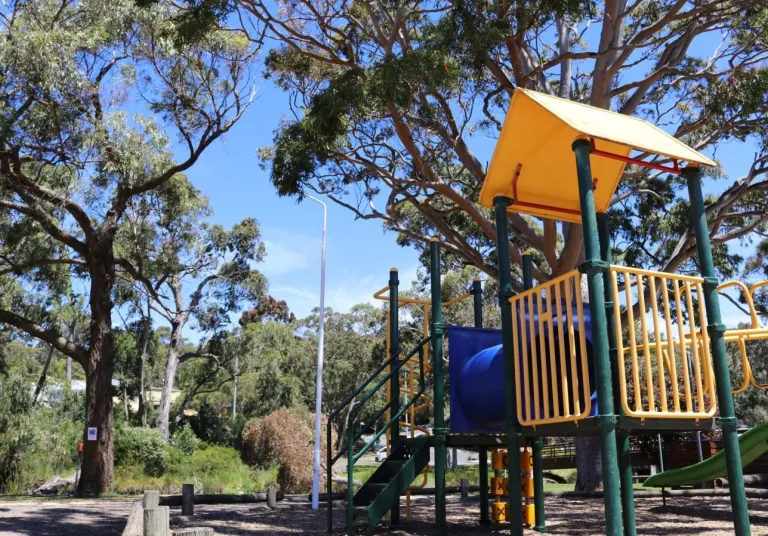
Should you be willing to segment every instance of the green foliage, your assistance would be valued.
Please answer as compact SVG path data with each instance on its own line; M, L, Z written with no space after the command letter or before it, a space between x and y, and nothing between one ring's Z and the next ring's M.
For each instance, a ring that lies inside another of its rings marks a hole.
M197 409L197 414L188 419L188 425L184 428L189 428L195 436L204 442L219 445L234 447L238 445L242 430L246 420L245 416L239 416L235 418L230 417L225 413L223 417L213 405L204 399Z
M187 455L194 455L200 445L200 441L191 426L187 425L182 427L173 434L171 440L171 444L182 452Z
M6 378L0 378L0 491L5 490L18 475L24 455L27 449L34 430L30 417L33 410L33 401L30 392L30 385L19 375L13 375Z
M145 474L149 476L162 476L168 468L169 462L169 455L159 430L151 428L133 427L127 426L116 429L114 454L116 466L129 465L138 465L142 467Z
M360 304L352 307L348 313L340 313L326 309L325 320L325 353L327 357L324 379L324 412L329 413L341 403L353 387L358 385L369 376L372 371L386 359L386 318L384 310L368 304ZM359 417L364 422L380 409L383 395L383 390L360 409ZM315 310L312 315L303 320L303 324L315 334L320 320ZM311 376L307 381L307 406L311 405L313 380ZM313 336L311 350L315 354L317 346L317 339ZM408 345L405 339L402 344Z
M88 0L58 3L45 0L8 3L0 21L1 106L0 115L0 229L0 311L12 337L37 336L69 355L87 370L90 382L107 382L97 390L100 400L89 400L86 409L107 409L85 417L92 426L112 427L112 399L109 387L113 371L113 304L125 301L124 288L117 288L116 279L143 279L146 256L136 259L123 242L124 220L134 217L133 224L146 215L146 205L156 202L155 191L195 164L207 148L233 126L250 104L253 48L244 38L218 29L211 21L226 14L230 4L213 0L176 6L172 3L125 0ZM70 334L55 311L69 300L74 301L73 282L88 290L88 320L103 327L79 337ZM112 464L99 464L110 452L85 457L83 489L99 493L110 490ZM242 264L225 268L249 292L264 283L251 275L242 276ZM175 47L171 35L187 33L193 27L199 30L185 47ZM185 199L173 184L164 192L170 203ZM117 347L121 361L132 341L119 339ZM253 230L241 229L233 244L243 250L244 237ZM128 375L132 363L117 362L118 374ZM111 450L110 441L85 447ZM221 289L220 294L234 300L230 289Z
M304 118L284 126L275 138L271 177L279 195L293 195L302 192L302 183L312 177L317 169L327 163L331 155L331 151L339 145L348 129L348 115L364 102L365 96L362 84L357 73L353 71L348 71L328 81L327 88L313 97L313 105ZM278 50L273 50L265 63L276 65Z
M17 494L27 494L53 475L68 475L73 474L77 457L77 445L83 435L84 395L64 391L62 400L49 407L33 405L31 394L32 383L15 373L7 377L0 377L0 477L0 491Z
M219 24L233 11L233 3L229 0L185 0L182 4L182 8L174 18L174 28L166 33L173 39L177 47L182 47L199 43L208 37L213 30L217 29ZM144 8L159 4L161 0L135 0L137 6Z
M738 274L744 262L743 251L733 248L734 241L761 241L766 233L766 188L768 85L764 59L768 10L760 0L741 3L714 2L703 11L697 3L641 2L622 15L619 6L581 0L517 0L501 3L471 0L462 2L349 4L335 2L333 13L315 10L302 2L287 3L274 10L264 4L249 13L262 24L301 22L301 36L284 31L270 34L282 45L272 50L266 68L302 114L281 124L270 147L260 153L279 194L301 197L307 192L321 192L351 211L357 219L378 220L397 235L398 244L418 249L426 266L429 237L437 235L444 239L444 272L470 264L493 278L497 278L493 213L477 203L488 165L481 139L498 139L514 88L526 88L649 120L705 154L712 154L722 142L734 139L755 145L752 171L724 193L707 198L716 266L723 278ZM653 269L696 273L686 185L680 178L637 166L628 166L610 211L618 262ZM524 250L534 248L535 278L542 282L577 267L583 237L575 226L510 214L508 218L515 265ZM708 192L723 192L715 183L731 170L708 172L704 188ZM727 27L721 44L703 44L696 36L720 29ZM662 164L666 157L644 156Z
M746 426L751 427L768 421L768 390L760 390L750 385L746 390L733 396L736 417ZM764 385L768 384L768 341L763 340L759 341L749 341L745 343L751 369L757 383ZM743 374L740 353L737 344L727 344L726 348L730 366L732 386L737 387L742 384Z
M54 475L73 476L78 456L77 447L83 436L83 426L84 404L82 404L84 397L78 397L80 403L75 412L60 411L62 404L55 404L52 408L38 407L30 417L30 424L34 430L33 434L29 439L28 446L21 463L19 473L9 491L13 493L28 493Z
M272 481L266 473L255 474L251 479L251 471L240 459L239 452L235 449L218 446L210 446L203 443L192 455L187 455L176 447L165 444L168 461L167 469L162 475L154 476L147 475L141 464L122 465L116 468L116 492L128 494L140 494L146 489L158 489L163 493L180 494L183 484L193 482L200 488L202 493L248 493L265 490Z

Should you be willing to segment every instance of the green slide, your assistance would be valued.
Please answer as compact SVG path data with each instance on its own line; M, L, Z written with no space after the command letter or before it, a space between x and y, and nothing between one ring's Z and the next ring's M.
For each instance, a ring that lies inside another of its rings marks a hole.
M722 450L715 455L701 462L686 467L655 474L643 482L644 487L666 487L686 485L694 485L700 482L727 476L725 454ZM739 445L742 467L746 466L768 450L768 423L763 423L747 431L739 437Z

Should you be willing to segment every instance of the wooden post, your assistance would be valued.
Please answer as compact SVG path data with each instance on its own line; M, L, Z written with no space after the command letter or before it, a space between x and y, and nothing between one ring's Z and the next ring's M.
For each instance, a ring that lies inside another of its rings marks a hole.
M143 499L142 504L145 509L152 508L156 508L159 506L159 502L160 494L158 490L145 490Z
M143 509L141 501L135 501L132 505L126 525L122 532L122 536L144 536L143 525Z
M469 484L467 479L461 479L460 482L460 489L461 497L466 499L469 495Z
M159 506L154 508L144 508L144 536L170 536L169 519L169 508L164 506L162 507Z
M183 484L182 493L182 516L189 516L194 515L194 484Z
M267 491L267 503L268 507L272 509L276 508L277 500L277 491L275 487L270 487Z

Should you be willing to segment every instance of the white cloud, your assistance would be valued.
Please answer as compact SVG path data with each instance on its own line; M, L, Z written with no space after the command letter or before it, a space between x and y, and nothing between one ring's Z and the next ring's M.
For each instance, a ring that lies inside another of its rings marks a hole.
M267 253L264 263L260 266L260 270L267 276L276 276L307 268L308 264L308 259L305 251L289 248L272 241L264 241Z
M319 255L320 249L320 241L319 237L298 233L289 232L281 229L269 228L263 230L265 238L264 243L266 250L266 255L264 263L260 265L260 270L267 276L277 276L305 269L310 267L310 260Z
M310 291L295 287L287 286L279 286L270 290L276 295L290 297L310 301L319 301L319 295Z
M381 300L374 299L374 293L388 285L388 270L383 272L357 279L347 278L344 283L328 289L326 296L326 305L339 312L347 312L355 305L362 303L370 303L376 305L383 304ZM399 272L399 284L401 289L410 289L412 282L416 280L418 266L414 266Z

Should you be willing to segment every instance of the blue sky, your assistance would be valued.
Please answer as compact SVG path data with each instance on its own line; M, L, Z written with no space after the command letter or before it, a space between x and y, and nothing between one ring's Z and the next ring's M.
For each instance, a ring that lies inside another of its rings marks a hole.
M266 262L259 267L269 278L271 295L286 300L297 316L304 316L319 304L320 251L322 208L309 200L298 205L293 198L279 198L269 180L268 171L260 169L257 148L271 144L274 130L289 112L286 95L268 81L261 81L257 97L245 116L224 139L211 146L188 174L193 183L209 196L214 212L213 221L228 227L246 217L256 217L260 222L267 250ZM419 263L415 250L397 246L394 233L385 232L378 221L355 221L350 211L328 202L328 221L326 305L338 311L346 311L354 304L372 300L372 293L386 285L390 267L397 267L401 273L401 286L407 288L415 278ZM747 170L756 149L750 143L731 142L720 147L715 155L730 178L708 186L708 192L721 191ZM484 163L490 159L495 141L483 134L473 136L470 145ZM724 303L724 313L730 325L742 318L733 307ZM702 50L711 51L709 42Z
M244 117L224 139L207 150L201 159L188 174L191 181L209 197L214 211L213 221L228 227L246 217L255 217L260 221L267 252L266 262L258 268L269 278L271 295L286 300L297 316L304 316L319 304L322 209L320 205L308 200L299 204L292 198L279 198L269 180L269 172L261 169L256 152L259 147L271 144L274 130L289 112L285 95L268 81L262 81L257 98ZM418 260L415 250L396 246L394 233L384 233L380 222L356 220L347 210L328 201L326 289L326 306L344 312L357 303L371 300L373 292L387 285L389 268L396 267L401 271L401 284L406 287L415 278Z

